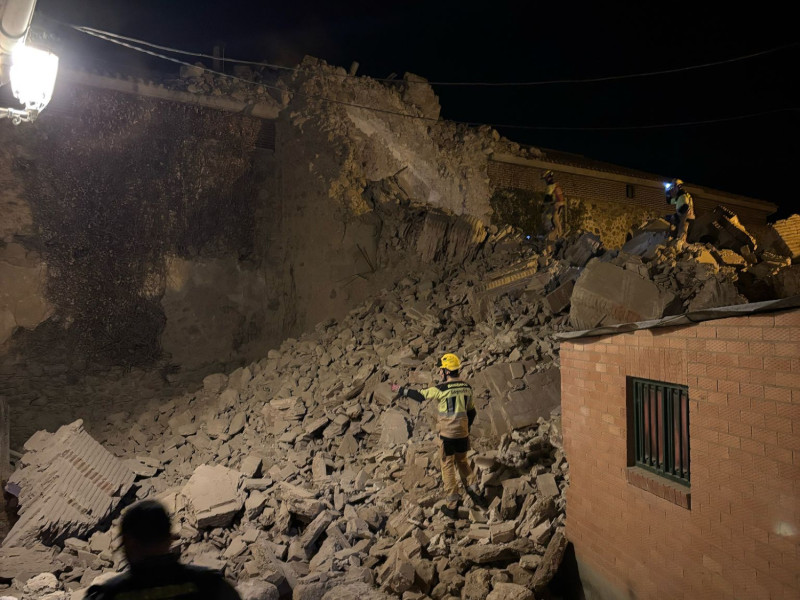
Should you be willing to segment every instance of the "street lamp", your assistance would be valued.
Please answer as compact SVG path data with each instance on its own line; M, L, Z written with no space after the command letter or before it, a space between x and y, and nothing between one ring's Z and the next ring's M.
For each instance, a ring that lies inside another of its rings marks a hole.
M0 86L10 81L12 94L25 108L0 108L0 118L9 117L14 124L34 121L51 99L58 68L58 58L55 54L28 44L27 40L36 0L0 0Z
M58 57L53 53L25 44L18 44L11 55L10 80L12 93L28 111L40 112L49 102L51 98L58 70Z

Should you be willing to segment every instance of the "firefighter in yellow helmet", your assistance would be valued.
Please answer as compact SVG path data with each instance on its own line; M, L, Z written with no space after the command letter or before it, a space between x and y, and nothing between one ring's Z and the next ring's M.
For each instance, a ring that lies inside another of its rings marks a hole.
M546 170L541 177L546 182L545 199L545 203L552 207L552 216L553 234L556 240L563 238L564 232L564 225L566 205L566 201L560 184L555 181L555 176L553 170Z
M690 194L685 190L683 181L679 179L673 179L670 183L665 185L666 191L666 199L667 203L675 206L675 215L670 219L675 228L675 237L678 248L680 249L685 245L689 227L690 227L695 218L693 200Z
M455 518L458 505L461 499L456 473L460 474L468 494L477 505L484 505L485 501L478 489L475 474L467 459L470 428L475 418L476 413L471 386L460 378L461 361L455 354L449 353L442 356L438 364L442 380L441 384L418 391L405 386L392 385L392 390L403 396L419 402L426 400L433 400L437 403L439 443L442 475L446 497L444 513Z

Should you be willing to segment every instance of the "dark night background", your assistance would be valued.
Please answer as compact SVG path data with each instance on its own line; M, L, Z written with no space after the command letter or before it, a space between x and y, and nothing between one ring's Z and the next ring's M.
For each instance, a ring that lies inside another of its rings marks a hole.
M66 63L99 64L123 72L145 68L174 73L179 67L60 27L45 17L93 27L183 49L210 53L214 42L224 41L226 56L294 66L306 53L347 68L353 60L360 63L359 74L381 77L410 70L433 81L533 81L589 78L664 70L729 59L799 42L795 21L779 3L749 3L743 8L730 8L731 4L644 2L633 3L435 2L326 2L231 0L39 0L34 24L56 31L63 41L62 60ZM717 119L787 108L791 110L746 119L701 125L615 131L571 131L499 128L502 134L521 143L567 151L701 185L771 201L781 206L778 218L799 211L794 176L800 155L797 139L800 117L797 80L800 46L794 45L762 56L694 71L621 81L503 88L437 87L444 118L462 121L513 124L532 127L601 127L634 126Z

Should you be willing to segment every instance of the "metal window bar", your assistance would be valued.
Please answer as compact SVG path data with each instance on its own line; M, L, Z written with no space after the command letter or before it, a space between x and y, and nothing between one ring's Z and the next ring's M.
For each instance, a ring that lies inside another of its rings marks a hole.
M683 484L689 485L690 479L689 456L688 391L685 387L642 379L633 379L633 412L635 464Z

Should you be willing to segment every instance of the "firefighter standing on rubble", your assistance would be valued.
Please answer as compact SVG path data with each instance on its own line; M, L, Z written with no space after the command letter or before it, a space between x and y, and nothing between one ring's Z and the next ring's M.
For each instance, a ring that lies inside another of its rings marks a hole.
M666 185L666 199L667 203L675 206L675 214L670 217L670 221L676 229L674 234L678 248L680 249L685 245L689 228L695 217L692 196L683 188L684 182L679 179L673 179L672 182Z
M416 401L435 400L438 408L438 429L442 476L446 495L444 513L454 519L457 515L457 508L461 498L456 477L456 470L460 474L468 494L476 504L482 505L486 502L478 490L475 474L467 460L470 428L477 414L473 399L473 391L470 385L460 378L461 362L455 354L448 353L441 358L438 364L442 380L440 384L419 391L392 383L392 391Z
M566 200L560 185L555 180L554 172L551 170L546 170L540 177L546 181L545 199L545 203L552 207L552 216L553 234L556 240L563 238L564 232L564 225L566 205Z

